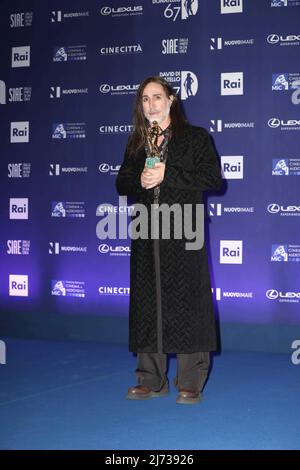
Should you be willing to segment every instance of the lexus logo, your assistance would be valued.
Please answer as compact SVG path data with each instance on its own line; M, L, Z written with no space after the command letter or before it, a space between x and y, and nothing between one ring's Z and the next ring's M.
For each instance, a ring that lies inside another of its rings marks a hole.
M277 118L270 118L268 122L268 126L272 128L276 128L280 126L280 120Z
M272 203L274 204L269 204L267 208L268 212L273 213L278 213L280 210L280 206L277 204L276 204Z
M108 253L109 251L109 246L106 244L103 244L99 245L98 249L100 253Z
M107 163L103 163L99 165L99 171L102 172L108 172L110 168L109 164Z
M101 14L105 16L109 15L111 12L111 8L109 7L102 7L101 10Z
M276 34L270 34L267 38L267 42L271 44L274 44L279 42L279 36Z
M278 291L273 289L269 289L266 293L266 297L269 299L273 300L277 299L279 295Z
M102 84L99 88L100 92L104 93L108 93L110 90L110 85L108 84Z

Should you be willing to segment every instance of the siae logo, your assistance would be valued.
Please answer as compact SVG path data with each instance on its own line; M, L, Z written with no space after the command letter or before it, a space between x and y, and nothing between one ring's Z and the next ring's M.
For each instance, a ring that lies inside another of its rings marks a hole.
M168 55L185 53L187 52L188 44L188 38L171 38L167 39L163 39L161 43L162 44L162 48L161 53L164 55Z

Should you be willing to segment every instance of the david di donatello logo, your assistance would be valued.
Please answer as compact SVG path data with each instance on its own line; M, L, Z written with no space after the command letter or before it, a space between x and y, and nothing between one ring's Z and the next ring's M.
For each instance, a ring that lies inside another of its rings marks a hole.
M159 76L163 78L168 81L179 96L180 96L181 100L185 100L193 97L197 94L198 88L198 79L195 73L191 71L185 71L173 70L171 71L164 71L159 73Z
M174 0L157 0L152 0L152 4L155 6L159 6L163 5L164 9L163 11L163 15L166 19L174 22L178 20L187 20L191 18L195 17L198 11L198 0Z

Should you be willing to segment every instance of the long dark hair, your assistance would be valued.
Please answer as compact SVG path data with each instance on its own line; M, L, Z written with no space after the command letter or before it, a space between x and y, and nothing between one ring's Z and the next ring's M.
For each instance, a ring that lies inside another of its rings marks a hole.
M145 87L152 82L162 86L165 92L167 97L173 96L173 99L170 110L171 127L172 131L172 136L177 136L182 133L187 122L183 113L180 102L175 92L171 86L166 80L159 76L153 76L145 79L140 85L137 92L134 105L133 114L133 131L129 138L128 147L128 151L131 153L135 153L145 145L147 137L147 121L144 115L142 103L142 98Z

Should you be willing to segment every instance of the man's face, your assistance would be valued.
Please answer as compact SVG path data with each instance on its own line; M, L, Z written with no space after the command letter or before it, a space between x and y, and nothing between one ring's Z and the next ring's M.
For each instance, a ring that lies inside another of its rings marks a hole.
M153 121L157 121L158 124L163 127L167 127L170 121L169 113L173 98L172 96L168 98L162 86L159 84L152 82L145 86L143 93L142 100L143 109L145 117L152 123Z

